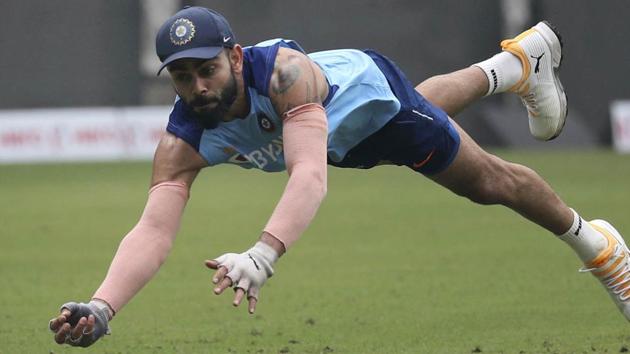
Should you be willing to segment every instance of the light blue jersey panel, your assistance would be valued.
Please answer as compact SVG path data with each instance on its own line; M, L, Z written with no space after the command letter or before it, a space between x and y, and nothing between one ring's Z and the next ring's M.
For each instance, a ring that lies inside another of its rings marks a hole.
M282 136L282 121L275 111L268 96L269 83L273 69L277 52L280 46L288 46L301 50L297 44L289 44L277 40L264 42L254 46L244 48L244 72L243 76L250 107L248 115L244 118L225 123L220 123L217 128L204 130L200 142L199 151L211 166L223 163L233 163L245 168L256 168L269 172L278 172L286 169L284 160Z
M283 151L281 119L277 116L268 97L260 95L255 88L249 87L250 103L250 112L245 119L236 119L230 122L220 124L217 128L204 130L200 144L200 152L210 165L214 165L227 162L246 168L257 168L269 172L276 172L285 170L285 165Z
M328 119L328 157L336 162L340 162L350 149L385 125L392 118L400 111L400 103L393 93L386 78L370 57L361 51L348 49L318 52L309 55L322 69L334 94L331 100L325 106Z
M270 172L286 170L283 152L282 131L282 123L270 101L268 90L277 52L281 46L305 52L295 41L275 39L244 48L243 76L250 105L250 112L245 118L219 124L217 128L203 130L193 119L183 101L178 100L171 114L167 130L185 140L198 150L210 165L230 163L246 168L256 168ZM401 106L399 101L394 95L385 76L370 57L361 51L349 49L318 52L309 55L322 69L328 81L329 87L329 94L324 103L328 119L328 158L333 161L341 161L349 150L382 127L397 114Z

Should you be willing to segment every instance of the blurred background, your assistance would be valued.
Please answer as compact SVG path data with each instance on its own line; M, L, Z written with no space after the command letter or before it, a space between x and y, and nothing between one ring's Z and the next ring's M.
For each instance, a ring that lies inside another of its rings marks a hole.
M168 118L169 106L175 98L166 75L155 76L159 64L154 52L154 36L161 23L184 5L201 5L218 10L230 21L239 44L250 45L269 38L282 37L297 40L308 52L340 48L373 48L388 56L401 66L412 82L419 82L433 75L456 70L482 60L499 51L499 40L515 35L542 19L547 19L559 29L565 39L562 80L568 93L570 107L569 119L563 135L551 143L539 143L529 136L526 115L517 98L510 95L486 99L457 117L458 121L484 146L541 148L589 148L610 146L616 141L618 151L630 150L630 108L620 100L630 98L630 39L629 2L625 0L563 0L549 1L535 0L433 1L405 0L235 1L231 0L197 1L163 0L111 1L99 0L91 1L69 0L61 2L32 0L28 1L3 1L2 8L5 17L0 25L2 83L0 92L0 161L63 159L101 159L150 158L153 146Z
M45 326L64 301L86 301L103 278L121 238L135 225L144 205L151 174L150 159L167 122L174 94L166 75L155 76L159 64L154 52L154 36L161 23L185 5L202 5L221 11L231 23L239 44L249 45L278 36L296 40L308 51L342 48L373 48L395 60L413 82L466 67L499 52L499 42L546 18L558 27L565 39L562 79L569 96L569 118L563 135L551 142L539 142L530 137L525 110L512 94L485 99L455 118L483 145L504 159L526 164L546 179L566 202L587 218L603 217L629 237L630 156L615 153L630 150L630 0L335 0L226 0L204 1L155 0L1 0L0 35L0 277L4 289L0 294L0 353L79 353L71 348L57 346ZM327 198L308 231L277 267L277 274L266 286L255 317L231 306L231 296L213 297L203 259L251 247L275 206L288 176L219 166L197 179L173 253L156 278L115 318L112 335L89 349L94 353L600 353L628 352L630 337L624 321L599 285L589 275L577 276L578 258L542 229L499 207L479 208L405 168L381 167L369 171L330 169ZM113 161L137 159L141 162L85 163L53 163L59 161Z

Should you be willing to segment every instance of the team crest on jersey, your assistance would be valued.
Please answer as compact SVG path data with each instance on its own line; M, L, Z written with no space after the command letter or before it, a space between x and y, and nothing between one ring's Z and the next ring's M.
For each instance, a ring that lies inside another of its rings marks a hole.
M272 132L276 129L273 123L270 118L269 118L265 115L261 113L257 117L259 125L264 131L268 132Z
M172 25L170 29L170 39L172 43L179 46L184 45L189 42L194 38L195 34L195 27L193 23L189 20L185 18L180 18L175 21Z

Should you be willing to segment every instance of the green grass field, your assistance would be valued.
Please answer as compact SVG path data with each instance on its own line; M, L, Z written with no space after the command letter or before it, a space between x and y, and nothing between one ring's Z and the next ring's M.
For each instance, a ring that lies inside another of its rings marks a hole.
M263 289L256 315L248 315L245 308L231 307L232 293L219 297L211 294L210 275L202 261L229 251L243 251L256 240L283 188L286 174L267 174L230 167L208 169L198 177L175 248L159 274L111 323L113 333L88 350L95 353L620 353L630 349L630 328L592 276L576 272L581 264L568 247L543 230L501 207L478 207L404 168L382 167L367 171L330 169L328 196L312 227L276 266L276 274ZM0 166L0 275L3 283L0 295L0 353L68 353L89 352L55 345L46 324L65 300L86 300L100 283L121 237L134 225L144 205L151 169L148 163L115 164L71 164L32 166ZM588 218L605 217L629 236L630 157L606 152L522 153L498 151L503 158L524 163L541 173L567 202Z

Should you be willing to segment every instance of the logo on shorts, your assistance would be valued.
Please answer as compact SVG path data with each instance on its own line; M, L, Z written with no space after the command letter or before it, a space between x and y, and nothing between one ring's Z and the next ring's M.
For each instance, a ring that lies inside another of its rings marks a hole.
M175 21L172 25L170 29L170 39L172 43L179 46L184 45L189 42L194 38L195 34L195 27L193 23L189 20L184 18L180 18Z
M435 152L435 149L433 149L424 160L417 162L413 163L412 166L414 170L418 170L419 169L430 161L433 156Z
M259 125L264 131L268 132L272 132L276 129L272 121L265 115L261 113L257 117Z

